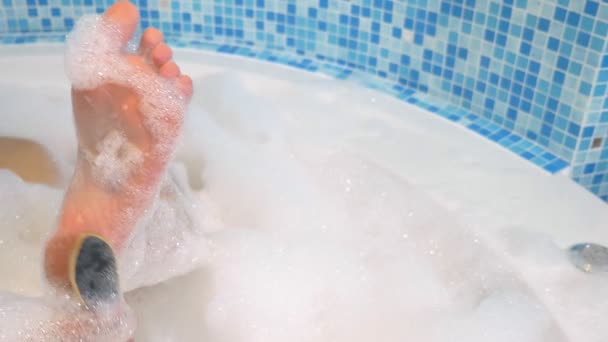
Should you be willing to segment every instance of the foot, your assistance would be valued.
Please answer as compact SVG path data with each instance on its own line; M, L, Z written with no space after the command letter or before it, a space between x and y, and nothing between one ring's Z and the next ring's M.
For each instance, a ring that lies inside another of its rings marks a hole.
M138 221L153 201L180 131L187 104L192 94L192 82L188 76L181 75L179 67L172 60L172 51L163 41L162 33L152 28L144 31L137 54L127 54L122 52L135 31L139 17L136 7L127 2L118 2L106 11L92 28L77 28L68 42L67 69L73 83L72 94L73 109L79 143L76 170L65 198L57 229L51 237L45 251L45 274L53 286L70 290L69 258L82 234L92 234L103 237L118 255L122 251Z

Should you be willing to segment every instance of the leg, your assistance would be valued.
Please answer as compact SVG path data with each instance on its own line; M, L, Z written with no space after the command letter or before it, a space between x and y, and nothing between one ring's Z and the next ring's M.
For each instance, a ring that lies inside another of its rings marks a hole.
M26 182L53 185L57 185L60 179L59 172L50 157L46 149L39 144L33 141L25 139L9 137L0 137L0 169L9 169Z
M190 78L181 75L178 67L171 59L171 50L162 41L162 35L158 30L150 29L144 32L138 55L126 55L118 51L111 61L117 65L102 65L110 70L121 70L120 74L108 76L100 83L92 87L79 83L74 85L72 91L72 102L79 143L76 170L65 197L57 228L46 245L44 267L47 278L54 287L71 292L70 273L70 256L83 234L91 234L102 237L118 254L122 252L140 218L154 200L181 127L186 104L192 93L192 84ZM127 2L118 2L104 13L102 23L116 29L119 34L117 38L124 47L134 32L138 19L138 10ZM159 86L171 100L150 97ZM135 84L130 80L145 80ZM81 60L81 64L95 63Z

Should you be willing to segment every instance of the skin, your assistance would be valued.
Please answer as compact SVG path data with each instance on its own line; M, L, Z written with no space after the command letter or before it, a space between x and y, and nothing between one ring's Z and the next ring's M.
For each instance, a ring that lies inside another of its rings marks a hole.
M72 89L72 104L79 144L78 155L75 172L65 196L56 229L48 241L44 254L44 272L50 284L59 290L74 293L70 279L70 259L80 237L84 234L93 234L106 240L117 254L121 253L138 220L154 199L161 178L171 157L169 152L164 155L152 152L158 143L174 145L175 141L157 141L147 130L143 122L145 114L140 111L140 98L134 90L117 84L107 83L95 89L89 90ZM124 186L111 189L95 181L90 164L84 157L83 149L97 143L98 126L109 124L119 130L143 153L144 159L142 165L128 175ZM123 55L124 60L140 70L171 80L176 88L188 101L192 94L192 81L188 76L182 75L176 63L172 61L172 51L163 41L162 32L150 27L143 34L137 55ZM123 0L109 8L103 15L104 19L113 22L123 34L120 38L124 45L131 39L140 17L137 7ZM174 131L171 137L178 137L182 120L175 119L167 124L167 129ZM117 117L109 118L108 113L118 113ZM182 118L184 113L175 113L175 118Z

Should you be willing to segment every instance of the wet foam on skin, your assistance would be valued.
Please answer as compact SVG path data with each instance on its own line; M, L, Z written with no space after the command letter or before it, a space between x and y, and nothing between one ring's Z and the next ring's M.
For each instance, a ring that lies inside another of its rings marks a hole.
M68 298L61 296L47 296L43 298L27 298L15 296L0 292L0 341L5 342L27 341L52 342L80 342L84 341L107 342L125 341L132 336L135 325L132 313L128 311L118 312L114 310L107 312L100 310L95 312L87 311Z
M103 180L108 187L115 189L126 186L126 182L131 171L141 166L143 162L143 154L137 147L132 144L120 133L116 131L110 131L97 145L97 155L87 151L87 158L93 167L93 176L97 179Z
M174 79L169 80L161 77L148 65L129 62L124 54L129 52L121 43L124 33L101 16L83 16L76 24L72 32L68 35L65 56L66 72L74 90L92 90L107 84L123 86L135 91L139 98L138 105L143 117L145 127L153 136L156 142L152 151L162 157L169 155L172 151L176 130L168 126L179 126L182 119L181 113L185 112L187 101L177 88ZM111 131L106 133L103 139L92 151L86 151L93 168L94 173L111 186L117 186L128 174L129 170L135 169L143 159L140 152L118 133Z

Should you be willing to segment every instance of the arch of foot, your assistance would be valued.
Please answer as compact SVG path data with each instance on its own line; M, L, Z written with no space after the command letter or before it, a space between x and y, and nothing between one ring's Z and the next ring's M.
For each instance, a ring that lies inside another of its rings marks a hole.
M176 45L212 49L275 61L310 70L322 70L338 77L348 77L354 72L373 74L381 89L431 109L510 149L550 172L557 172L571 166L571 177L604 199L608 199L608 102L605 95L608 78L608 47L604 39L608 31L608 3L591 0L580 2L575 1L521 0L494 2L487 0L465 0L456 2L440 0L424 1L363 0L347 2L322 0L296 1L261 0L237 0L226 2L207 0L188 2L173 0L155 2L132 0L141 10L142 25L158 27ZM8 0L2 4L0 32L7 43L34 41L36 32L68 32L83 13L101 12L105 8L94 1L28 1L25 12L18 1ZM426 93L448 101L427 104L417 95Z

